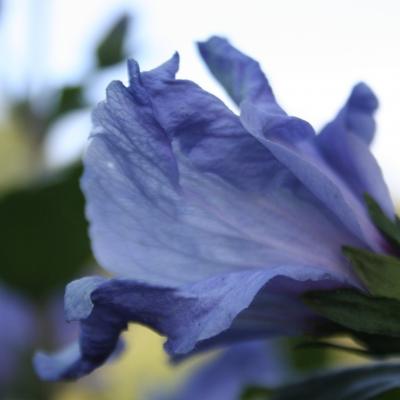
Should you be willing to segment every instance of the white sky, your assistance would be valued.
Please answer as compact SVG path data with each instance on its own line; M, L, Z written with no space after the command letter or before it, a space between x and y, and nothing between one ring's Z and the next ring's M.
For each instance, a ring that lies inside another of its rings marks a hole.
M5 85L22 88L27 85L27 64L35 79L32 90L40 90L43 84L53 86L63 81L74 82L86 73L90 66L87 54L94 41L122 10L127 10L136 16L130 46L143 69L149 69L162 62L178 49L181 56L181 77L192 79L208 90L226 99L226 97L207 72L197 53L194 42L215 34L226 36L242 50L260 61L281 103L290 114L304 118L318 128L331 118L343 103L354 83L363 80L372 86L380 98L381 108L377 117L379 126L378 136L373 148L395 198L400 200L400 99L400 0L249 0L245 1L225 0L45 0L7 0L3 17L2 54L7 53L0 66L0 74L7 77ZM88 124L72 123L68 120L60 123L51 146L53 157L66 157L79 148L87 134ZM116 67L94 83L91 98L98 101L102 98L107 81L114 79L125 79L125 70ZM38 31L43 40L39 42L33 31ZM81 114L80 121L88 117Z

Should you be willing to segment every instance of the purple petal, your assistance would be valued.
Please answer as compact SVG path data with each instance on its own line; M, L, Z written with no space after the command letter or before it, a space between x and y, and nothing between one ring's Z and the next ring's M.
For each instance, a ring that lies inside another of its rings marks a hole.
M225 106L219 99L203 90L193 82L184 80L175 80L173 74L163 71L176 70L178 58L174 56L171 60L154 70L143 73L139 80L136 70L131 76L131 83L130 90L134 93L143 90L143 86L150 97L155 117L173 143L177 153L182 153L202 172L207 172L215 174L239 188L248 191L262 192L269 181L268 174L271 168L271 153L244 129L238 117Z
M348 100L345 105L333 121L328 124L315 139L316 144L331 167L347 184L362 202L366 193L373 197L390 217L394 217L394 210L388 189L385 183L379 166L369 149L368 145L372 140L375 129L375 124L373 115L378 105L376 97L366 84L361 83L355 86Z
M276 112L276 103L271 90L263 77L262 73L257 67L257 74L249 74L251 83L258 82L257 87L260 93L264 93L263 101L259 101L253 90L244 90L240 91L241 120L246 129L268 148L275 157L284 165L320 200L328 207L351 232L376 250L386 250L386 243L371 222L366 210L359 190L354 190L354 185L349 185L346 179L327 163L320 153L316 142L316 138L311 126L304 121ZM217 77L222 76L215 73L222 65L227 76L235 76L239 82L238 65L253 66L250 70L255 70L256 62L236 50L226 41L222 39L212 39L201 46L208 51L200 51L211 70ZM382 198L386 209L393 209L379 170L373 158L369 153L361 152L359 145L352 143L351 153L344 156L346 160L350 157L357 159L352 166L352 174L358 177L357 185L366 192L375 188L373 196L378 192L378 202ZM357 88L349 105L352 116L348 118L350 125L361 135L361 130L369 129L359 116L354 116L354 109L367 109L370 113L375 104L372 98L363 87ZM353 171L354 166L359 170L368 170L360 180L357 171ZM226 87L226 82L222 81L223 86ZM364 177L369 174L368 178Z
M378 107L378 100L377 98L369 86L362 82L354 86L350 96L345 105L338 115L336 119L343 119L348 130L352 133L356 135L368 145L373 141L376 128L376 124L373 116Z
M297 271L292 271L292 277L287 277L288 273L283 270L270 280L258 291L249 307L242 310L232 322L229 328L214 336L199 342L193 350L184 354L172 354L172 359L177 362L183 360L196 353L249 340L280 336L292 336L305 334L313 335L331 331L332 325L309 309L300 298L303 293L316 290L333 290L348 285L344 282L341 282L328 275L321 275L315 270L300 271L300 267Z
M287 135L280 135L281 125L277 130L275 124L271 123L273 116L263 115L268 122L264 125L268 129L261 129L253 123L252 115L257 110L246 106L242 109L242 120L247 129L271 151L278 160L282 163L318 198L328 207L351 232L366 243L372 249L378 251L385 251L389 248L386 242L371 221L364 203L364 198L351 186L347 183L343 176L324 159L316 143L316 137L305 136L303 140L289 141ZM380 171L375 161L368 151L362 152L366 147L357 137L348 139L353 151L352 156L354 160L353 167L365 166L366 174L370 176L364 180L369 182L369 186L374 186L379 189L385 188ZM391 204L390 199L384 196L378 197L386 199L385 204ZM358 174L354 168L353 173ZM279 123L285 125L284 121ZM357 182L362 185L362 181ZM288 119L288 123L292 124Z
M205 42L198 42L198 48L203 58L212 73L215 77L222 85L238 106L245 99L250 99L269 112L275 114L285 114L276 101L267 79L261 70L259 63L232 47L227 40L219 37L213 37Z
M207 340L220 334L229 335L230 329L235 336L240 329L239 339L243 339L244 332L247 340L261 335L266 336L283 333L292 334L310 330L310 324L302 319L303 315L307 320L313 319L313 328L325 320L307 311L300 315L294 320L282 318L287 308L268 307L268 302L276 300L273 294L286 286L280 295L281 299L292 296L287 304L292 305L296 303L305 310L298 297L305 290L323 288L343 287L348 284L336 276L301 267L281 267L268 271L257 271L234 273L208 279L176 289L154 286L127 279L84 278L71 283L67 288L66 297L66 311L68 320L79 320L81 328L79 347L75 346L53 356L40 353L35 356L35 367L42 379L51 380L78 378L89 373L104 363L113 353L117 346L120 333L125 330L129 322L137 322L147 326L168 338L165 347L169 354L176 356L190 352ZM277 276L289 276L290 280L284 283L273 279Z
M336 217L295 178L270 152L244 131L238 119L219 101L191 82L172 80L177 61L175 57L154 72L140 75L134 63L130 65L131 87L127 89L115 82L108 90L108 98L94 113L95 130L85 158L85 173L82 184L87 200L87 212L94 251L100 263L111 271L121 275L156 284L175 286L232 271L259 268L270 268L282 265L301 265L319 268L323 271L343 274L346 279L358 286L358 281L340 252L344 244L358 246L363 245L339 223Z
M202 50L216 76L221 78L227 90L242 107L242 122L217 99L193 83L174 79L179 65L177 55L155 70L142 74L134 61L129 63L130 87L115 82L109 87L106 100L94 112L94 131L85 159L85 174L82 180L94 252L100 264L121 277L116 279L89 278L72 283L67 292L67 313L70 319L79 320L81 327L80 345L71 352L56 358L40 355L36 358L37 368L45 379L76 378L88 373L106 361L116 348L119 336L130 321L145 324L167 337L166 349L174 358L221 344L274 335L319 332L326 322L306 308L298 297L307 290L323 290L347 286L362 287L341 251L343 245L380 248L382 239L370 221L358 195L349 184L319 153L313 129L304 121L286 115L276 103L267 81L256 63L229 46L225 40L213 39ZM227 69L227 79L221 77L221 65ZM354 119L352 123L359 131L362 124Z

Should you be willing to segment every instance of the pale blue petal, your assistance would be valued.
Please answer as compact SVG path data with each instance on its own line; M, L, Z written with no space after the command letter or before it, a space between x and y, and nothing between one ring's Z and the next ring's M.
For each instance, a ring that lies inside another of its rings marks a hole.
M244 100L249 98L270 113L279 114L285 114L276 101L267 79L261 69L258 62L245 55L229 44L228 40L215 36L204 42L199 42L198 47L201 54L208 67L215 77L222 85L238 106Z
M339 277L321 272L316 269L307 270L303 267L282 266L273 270L232 273L204 280L176 289L153 286L128 279L84 278L69 284L66 294L66 312L69 320L80 320L81 329L79 346L73 346L64 351L53 356L40 353L35 356L36 370L42 379L53 380L78 378L87 374L104 363L116 350L120 334L126 329L129 322L136 322L147 326L168 338L165 347L170 356L180 356L202 347L203 342L208 347L206 341L220 334L229 336L230 330L235 337L238 330L245 331L250 323L251 330L246 331L245 340L257 338L262 333L264 337L274 335L310 332L309 320L314 319L314 326L325 321L309 311L299 314L296 319L282 318L285 308L268 307L268 292L274 293L282 289L282 281L273 281L276 276L290 277L285 283L286 287L280 295L282 299L287 297L292 305L296 303L305 310L299 297L305 290L331 287L341 287L349 285ZM260 302L266 304L266 308L260 308ZM236 338L243 340L242 334ZM277 321L281 322L277 325L272 325ZM267 321L272 316L272 322Z
M361 151L357 143L350 146L352 152L343 156L346 160L352 157L356 160L351 167L366 170L356 185L349 185L348 178L343 176L322 157L316 144L316 136L310 125L304 121L276 112L277 105L271 90L257 63L234 48L225 39L213 38L207 42L200 44L200 51L210 69L230 94L235 93L241 108L241 119L246 129L271 151L273 155L295 175L308 189L330 209L351 232L376 250L385 250L387 245L372 224L366 211L363 198L360 193L374 190L372 196L377 198L389 215L393 216L393 207L379 170L373 157ZM367 141L373 129L371 121L364 114L370 114L377 105L374 97L362 85L357 87L347 107L347 124ZM237 90L230 88L233 84L224 81L224 76L234 76L238 85L244 85L249 90ZM240 70L248 70L253 72L244 75L245 79L240 79ZM263 93L262 102L254 93ZM356 176L358 171L352 171Z
M368 147L372 140L375 129L375 123L373 115L378 105L376 97L366 84L360 83L354 87L350 96L345 105L333 121L326 126L316 138L316 145L321 151L325 159L334 170L348 185L362 202L366 193L373 197L390 217L394 217L394 210L390 195L377 162Z
M131 64L131 86L128 90L116 82L109 88L107 102L101 104L94 114L95 128L85 159L85 173L82 184L87 201L87 212L94 251L101 264L114 273L157 284L175 286L231 271L258 268L269 268L281 265L306 265L330 272L341 273L356 285L358 281L340 252L344 244L357 246L361 243L343 227L332 213L300 183L298 179L264 147L246 133L237 118L216 99L189 81L175 81L171 72L175 70L176 56L154 73L141 76L134 64Z

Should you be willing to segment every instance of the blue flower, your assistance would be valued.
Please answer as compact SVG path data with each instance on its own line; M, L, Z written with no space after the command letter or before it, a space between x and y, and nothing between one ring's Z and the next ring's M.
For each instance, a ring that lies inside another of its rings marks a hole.
M120 334L130 321L145 324L167 337L166 351L175 357L227 343L270 336L319 332L326 322L306 307L298 296L306 291L353 287L363 290L363 286L342 254L343 244L387 253L391 248L369 219L362 196L367 192L375 199L390 218L394 218L394 209L380 170L368 147L374 133L373 113L377 107L376 97L364 83L357 84L337 117L317 136L308 122L287 115L277 103L267 80L257 63L234 48L224 39L215 37L199 45L200 52L211 71L240 108L240 118L218 99L190 81L175 79L179 61L177 54L158 68L142 74L134 61L129 62L129 86L114 81L108 88L106 101L99 104L93 115L94 126L86 155L82 187L86 197L92 244L97 261L116 278L89 277L70 283L66 293L66 312L68 320L79 320L81 326L80 343L71 352L54 356L37 354L35 361L38 372L45 379L77 378L90 372L107 360L117 345Z
M175 400L201 400L205 399L210 400L235 400L240 398L240 395L245 388L251 386L261 386L276 387L283 383L285 379L289 376L289 369L284 360L278 345L275 341L269 341L267 342L247 342L233 345L213 360L199 367L176 392L170 395L161 394L156 400L164 400L168 399Z

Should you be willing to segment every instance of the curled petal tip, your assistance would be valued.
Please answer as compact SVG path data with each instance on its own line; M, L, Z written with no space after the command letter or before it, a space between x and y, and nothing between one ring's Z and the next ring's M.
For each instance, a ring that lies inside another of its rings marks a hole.
M80 352L78 342L76 342L62 350L54 355L50 355L43 352L36 352L33 358L33 366L37 374L42 380L49 381L56 381L62 379L72 379L78 377L75 372L74 368L68 368L72 365L73 367L79 358Z
M355 85L352 91L351 95L349 99L349 103L350 105L369 112L374 112L378 108L379 104L378 100L376 96L372 90L367 84L363 82L359 82L359 83Z
M163 77L167 79L174 79L176 74L177 73L179 69L180 57L178 52L174 52L174 53L171 58L164 63L159 66L156 70L162 72Z
M224 37L216 35L212 35L214 36L210 36L207 40L197 42L198 45L210 44L215 43L213 44L222 43L228 43L228 40Z
M92 313L93 305L91 298L92 291L107 280L101 277L87 277L74 281L67 285L65 296L65 312L67 321L75 321L87 318Z
M133 59L129 59L127 63L129 78L132 82L132 80L137 80L140 76L140 69L139 65L137 61Z
M209 51L218 49L218 51L224 46L229 46L229 41L225 38L218 36L211 36L211 37L204 41L197 41L196 43L199 51L202 57L205 58L207 57Z
M165 82L175 80L175 76L179 69L180 57L178 52L175 52L172 57L162 64L155 68L149 71L142 74L143 79L146 84L151 86L155 85L158 86L161 82Z

